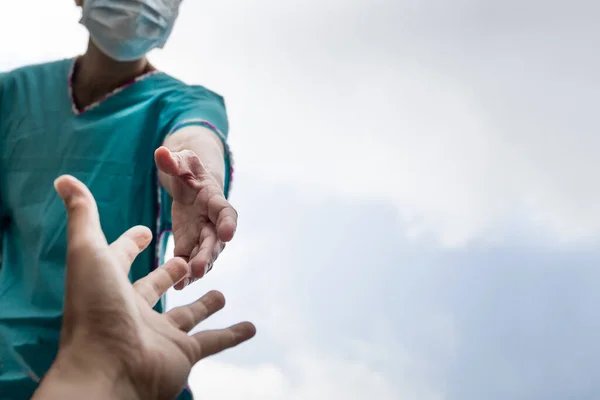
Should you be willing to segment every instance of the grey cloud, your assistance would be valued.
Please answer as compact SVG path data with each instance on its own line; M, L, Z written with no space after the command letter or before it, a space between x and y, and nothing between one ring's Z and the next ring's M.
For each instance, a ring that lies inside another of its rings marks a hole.
M524 227L516 222L505 227L504 236L514 234L515 240L493 245L482 243L460 250L441 250L434 242L406 240L404 228L393 205L385 202L360 202L332 196L309 203L289 186L263 191L260 183L247 177L238 184L238 196L244 194L240 211L245 220L237 241L263 236L271 246L245 258L253 270L244 270L239 277L232 264L214 280L226 291L246 300L245 304L235 303L232 313L255 320L261 333L253 345L223 358L240 364L270 361L283 365L287 353L303 346L305 338L316 351L364 362L398 386L399 394L407 380L443 394L446 400L562 399L566 398L593 399L600 391L594 375L600 365L600 348L595 344L600 328L595 306L600 300L598 292L600 252L593 248L563 248L545 240L529 241L518 234ZM283 303L289 317L301 323L297 331L276 332L272 309ZM362 353L352 346L354 342L374 344Z
M600 331L600 322L595 309L599 299L596 289L600 276L596 267L600 254L596 251L587 252L533 251L524 252L503 248L484 254L465 254L458 258L464 268L456 269L457 259L446 260L446 265L453 273L448 281L446 293L457 325L461 333L456 355L448 370L448 398L453 399L562 399L566 398L595 399L600 391L594 372L600 365L600 352L594 341Z

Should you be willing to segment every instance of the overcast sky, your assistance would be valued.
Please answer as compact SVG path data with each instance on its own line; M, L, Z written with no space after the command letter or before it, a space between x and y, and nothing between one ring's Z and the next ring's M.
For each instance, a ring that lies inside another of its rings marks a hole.
M217 2L185 0L172 37L165 49L151 55L156 66L187 82L203 85L225 96L231 124L230 140L237 167L231 200L240 212L240 231L208 277L170 298L172 304L188 302L209 289L221 289L229 299L227 309L205 326L213 327L243 319L254 320L260 333L251 343L201 363L192 373L191 385L200 398L219 400L508 400L599 399L600 325L597 309L600 299L600 178L599 92L600 46L599 7L591 1L371 0L305 0L301 2L224 0ZM73 1L27 0L0 5L0 71L34 62L70 57L83 52L87 38Z

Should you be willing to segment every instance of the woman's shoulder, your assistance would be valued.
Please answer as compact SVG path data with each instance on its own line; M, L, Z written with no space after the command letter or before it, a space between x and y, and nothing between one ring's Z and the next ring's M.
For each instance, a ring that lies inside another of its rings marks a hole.
M169 94L172 99L181 100L185 99L194 100L212 100L219 103L224 104L224 99L222 95L204 86L196 84L189 84L179 79L167 74L161 74L163 82L169 89Z
M68 81L68 74L72 60L67 59L57 61L20 66L8 71L0 71L0 105L4 106L0 108L2 113L12 108L12 104L19 104L19 101L27 103L32 98L44 98L44 96L54 96L56 92L56 86L62 84L66 85Z
M70 70L73 59L63 59L49 62L45 62L23 65L7 71L0 71L0 80L16 79L26 77L30 78L34 77L45 78L49 74L54 75L58 74L62 76Z

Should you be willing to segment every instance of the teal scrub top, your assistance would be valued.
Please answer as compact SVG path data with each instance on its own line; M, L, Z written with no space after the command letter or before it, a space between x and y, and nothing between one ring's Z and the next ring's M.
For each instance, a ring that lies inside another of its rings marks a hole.
M69 83L75 60L71 59L22 68L0 75L0 203L2 238L2 259L0 269L0 399L28 399L37 387L36 380L48 370L57 352L63 305L66 250L66 215L62 202L53 189L53 180L63 174L71 174L87 184L96 199L103 229L108 241L112 242L133 225L146 225L156 233L153 244L137 258L132 267L130 278L134 281L146 275L158 264L157 259L170 225L170 198L159 186L153 155L167 135L186 125L202 125L214 131L226 145L228 123L223 98L201 86L190 86L164 73L152 73L119 89L97 104L80 113L74 108ZM229 188L230 160L226 150L226 194ZM189 393L182 393L182 398L189 398Z

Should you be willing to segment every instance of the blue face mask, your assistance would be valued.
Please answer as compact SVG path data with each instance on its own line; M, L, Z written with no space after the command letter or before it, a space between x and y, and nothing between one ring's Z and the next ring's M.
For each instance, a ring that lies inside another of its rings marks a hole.
M166 42L171 32L178 13L181 0L85 0L83 6L83 14L80 22L87 28L94 44L104 53L113 59L119 61L134 61L142 58L150 51L155 48L162 48Z

